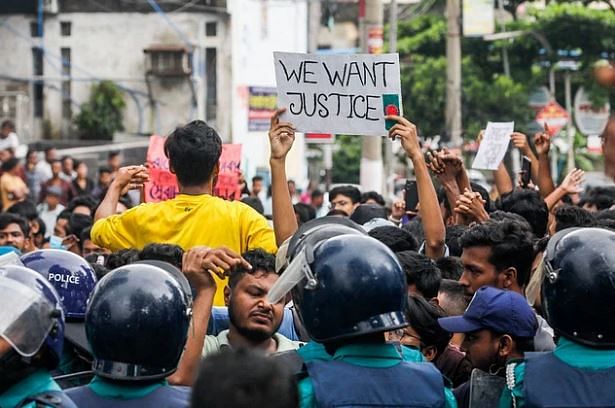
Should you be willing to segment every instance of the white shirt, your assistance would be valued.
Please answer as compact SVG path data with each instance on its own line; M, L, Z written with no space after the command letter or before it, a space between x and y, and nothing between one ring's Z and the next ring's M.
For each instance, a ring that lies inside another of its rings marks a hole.
M14 153L19 146L19 142L17 134L13 132L12 132L5 138L0 138L0 151L3 150L12 149Z
M206 336L204 346L202 352L203 357L219 352L226 347L230 347L228 336L229 330L225 330L220 332L217 336L209 335ZM278 346L276 352L295 350L300 348L304 343L297 341L293 341L278 333L276 333L272 336Z
M66 208L62 205L58 204L54 210L49 210L47 203L41 203L37 208L39 216L43 221L46 227L45 238L47 238L54 235L54 230L58 215Z

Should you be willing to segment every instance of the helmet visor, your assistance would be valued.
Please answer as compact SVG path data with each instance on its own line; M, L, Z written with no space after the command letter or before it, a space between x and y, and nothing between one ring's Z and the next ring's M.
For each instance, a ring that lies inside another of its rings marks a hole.
M22 357L31 357L39 350L53 326L55 321L54 317L57 310L45 297L24 285L9 279L0 279L0 298L4 307L0 308L0 334Z
M285 270L284 272L274 284L269 291L268 296L268 301L273 304L277 303L281 300L298 284L305 278L309 278L313 276L306 258L305 250L302 250L292 261Z

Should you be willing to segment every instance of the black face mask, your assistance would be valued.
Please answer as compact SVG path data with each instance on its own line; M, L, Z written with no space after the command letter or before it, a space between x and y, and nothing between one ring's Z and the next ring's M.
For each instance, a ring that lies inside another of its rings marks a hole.
M0 395L17 383L30 375L37 370L37 368L26 363L23 357L13 350L0 357Z

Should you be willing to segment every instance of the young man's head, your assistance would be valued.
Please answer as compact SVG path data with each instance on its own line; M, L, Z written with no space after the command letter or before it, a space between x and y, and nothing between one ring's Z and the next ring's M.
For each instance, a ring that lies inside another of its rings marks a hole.
M220 353L207 357L202 363L192 393L191 408L198 408L204 407L213 408L224 408L228 407L241 408L263 407L274 408L295 408L299 406L298 389L294 375L286 366L275 359L264 356L253 351L243 349L235 351L226 348Z
M458 281L449 279L442 279L438 293L438 305L445 311L447 316L462 316L468 305L468 299L466 298L464 288Z
M553 225L553 230L549 232L553 235L557 232L572 227L590 227L594 225L595 219L592 213L582 208L570 205L564 205L555 210L555 222Z
M324 194L321 190L315 189L311 194L311 204L315 209L319 209L323 206L324 200Z
M585 209L590 212L594 212L608 209L615 204L615 189L610 187L594 187L587 190L583 195L579 204Z
M54 229L53 235L60 237L66 237L67 235L69 221L72 214L70 211L65 209L60 213L56 219L56 223Z
M536 316L524 297L520 294L505 290L501 290L489 287L483 287L477 291L475 295L463 316L445 317L438 320L440 326L451 333L465 333L462 349L474 367L484 371L505 375L501 370L509 359L516 358L522 358L524 353L534 350L533 339L538 328Z
M374 191L368 191L370 192L362 193L360 203L363 204L376 204L381 206L385 206L385 201L383 197L381 195Z
M61 199L62 192L60 188L56 186L52 186L48 188L47 193L45 200L47 204L49 210L53 210L57 207L60 202L60 197Z
M170 170L177 176L178 182L181 186L188 187L203 186L207 184L212 184L218 172L218 163L222 149L222 142L217 132L203 121L195 120L182 127L176 128L167 139L164 147L165 153L169 160Z
M13 157L3 162L0 168L1 169L3 173L8 173L14 175L18 174L19 168L19 159Z
M183 257L184 252L182 248L177 245L171 244L161 244L153 243L145 246L139 254L139 260L154 260L163 261L175 266L176 267L181 270Z
M70 175L71 175L74 170L74 161L72 157L68 156L64 156L61 160L62 164L62 170L65 174Z
M39 161L38 156L38 152L37 152L34 150L28 150L27 154L26 155L26 163L32 165L36 165L38 162Z
M369 236L376 239L384 244L394 252L411 251L416 251L419 247L415 238L405 230L394 226L381 226L373 229L368 232Z
M489 221L482 224L474 225L465 232L459 240L463 249L461 260L464 270L459 282L464 286L467 296L471 297L481 286L490 286L503 289L509 289L521 293L522 289L528 282L534 257L533 242L533 235L519 223L514 221Z
M98 183L99 186L103 188L107 188L110 184L112 180L112 173L110 168L105 166L99 168Z
M405 273L409 294L416 294L429 300L437 297L441 279L441 273L437 266L430 258L413 251L405 251L395 253Z
M27 220L19 215L8 213L0 213L0 246L11 246L16 248L21 251L23 251L27 244L29 237L29 225Z
M446 245L449 249L449 255L452 256L457 257L461 256L462 250L459 241L460 238L463 234L468 228L467 226L463 225L454 225L446 227Z
M54 160L51 163L51 165L52 177L57 179L62 172L62 162L59 160Z
M264 182L263 177L259 176L254 176L252 179L252 185L251 192L252 190L252 195L257 196L263 191L263 186Z
M15 126L13 122L9 120L4 120L0 126L0 138L4 139L8 137L10 133L14 132L15 130Z
M48 147L44 149L44 153L45 161L50 164L54 161L57 160L57 151L55 147Z
M284 299L275 304L269 303L267 296L270 289L278 278L275 268L275 256L260 249L246 251L242 256L252 267L251 271L242 266L235 267L230 271L228 286L225 290L225 302L228 307L230 323L240 335L252 343L260 343L272 337L277 331L282 321L284 305Z
M110 153L109 151L107 162L108 166L113 170L111 171L117 171L121 166L121 155L119 151L111 151Z
M442 257L435 261L437 265L441 272L442 278L443 279L458 281L461 276L463 272L463 265L458 257L449 256L447 257Z
M536 238L541 238L546 234L548 221L549 212L546 204L538 192L531 190L524 189L522 190L517 190L503 198L501 204L501 210L517 214L521 216L528 221Z
M332 189L329 193L329 201L332 209L341 210L350 215L354 212L354 210L360 203L361 198L361 194L359 190L355 187L351 186L341 186Z
M93 242L90 235L91 231L91 227L89 227L84 229L79 237L79 243L81 254L84 258L91 256L96 256L101 255L106 256L111 253L108 249L100 247Z

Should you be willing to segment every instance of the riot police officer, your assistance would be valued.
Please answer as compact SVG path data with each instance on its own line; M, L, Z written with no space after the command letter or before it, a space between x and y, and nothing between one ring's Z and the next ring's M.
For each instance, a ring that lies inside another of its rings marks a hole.
M408 326L405 314L407 290L404 273L394 254L383 244L370 237L352 234L331 237L313 243L308 239L276 284L281 288L292 288L292 295L299 317L313 340L322 344L332 358L328 361L317 359L306 361L307 376L299 384L301 407L366 406L412 406L457 407L452 393L445 388L443 378L432 364L407 362L396 346L385 342L384 332ZM285 291L269 291L273 301Z
M185 277L180 274L173 275L157 266L143 264L132 264L115 269L100 280L92 294L87 308L85 322L86 334L94 357L93 368L96 377L87 385L67 390L67 394L80 406L92 408L103 407L182 407L188 405L189 391L187 387L169 386L165 379L176 370L187 336L191 313L191 297Z
M59 366L54 374L66 378L58 381L63 388L81 385L89 381L93 375L87 373L91 367L92 358L85 334L84 321L87 301L97 282L95 271L85 259L69 251L53 249L45 249L32 252L22 256L21 260L25 266L41 274L54 286L60 297L66 319L64 348Z
M525 355L525 360L510 363L507 367L507 386L500 401L500 407L545 407L549 406L588 407L615 407L615 393L612 388L615 381L615 326L611 323L615 312L615 232L596 228L571 228L559 232L550 239L542 264L544 276L541 289L542 303L548 322L560 336L554 352Z
M50 371L56 367L59 361L63 343L64 317L58 294L50 284L36 272L22 266L10 266L0 267L0 307L2 311L0 318L0 408L25 407L76 407L73 403L61 390L57 383L51 378Z

